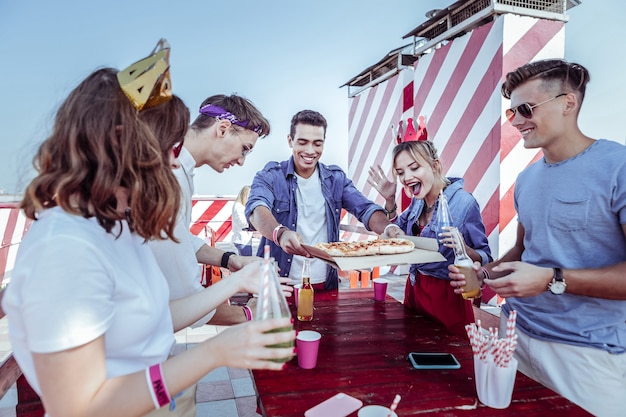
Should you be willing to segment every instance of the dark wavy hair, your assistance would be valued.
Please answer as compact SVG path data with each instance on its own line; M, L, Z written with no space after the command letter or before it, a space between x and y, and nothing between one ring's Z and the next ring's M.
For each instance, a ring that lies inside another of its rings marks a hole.
M93 72L70 93L57 112L52 133L41 145L32 162L39 174L27 187L21 206L29 218L36 219L38 210L58 206L67 212L87 218L94 217L107 232L111 232L116 223L125 217L117 209L118 203L116 195L122 187L128 194L128 203L132 217L130 224L131 231L146 239L174 237L174 227L180 204L180 190L171 169L165 165L157 139L150 128L138 118L138 113L121 90L116 76L117 70L110 68L103 68Z
M512 92L522 84L530 80L539 79L544 82L546 89L558 90L561 92L578 92L581 105L584 98L587 84L590 80L590 75L587 69L581 65L576 63L571 63L561 59L546 59L526 64L507 74L505 81L501 87L501 93L505 98L510 99Z

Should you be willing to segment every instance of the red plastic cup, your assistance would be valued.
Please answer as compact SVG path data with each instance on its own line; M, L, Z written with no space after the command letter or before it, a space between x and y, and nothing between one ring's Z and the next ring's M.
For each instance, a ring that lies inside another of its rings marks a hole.
M297 333L296 340L298 363L299 367L303 369L312 369L316 367L319 346L321 337L321 334L315 331L304 330Z
M377 301L383 301L385 300L387 288L389 281L383 278L377 278L373 280L374 286L374 299Z

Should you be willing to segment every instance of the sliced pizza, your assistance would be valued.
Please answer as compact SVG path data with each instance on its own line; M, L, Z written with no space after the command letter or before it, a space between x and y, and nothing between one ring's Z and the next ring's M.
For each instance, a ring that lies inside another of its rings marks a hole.
M324 250L329 256L338 257L351 257L373 255L378 255L397 254L411 252L415 247L412 241L399 238L393 238L391 239L381 239L364 241L346 242L337 242L319 243L315 245L318 249Z

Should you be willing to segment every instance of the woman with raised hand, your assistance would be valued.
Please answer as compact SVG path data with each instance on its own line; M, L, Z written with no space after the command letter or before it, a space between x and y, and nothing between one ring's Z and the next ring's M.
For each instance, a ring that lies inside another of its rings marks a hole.
M370 168L367 181L386 199L385 206L391 220L408 235L433 238L437 238L440 231L435 223L439 209L438 200L441 191L446 196L452 220L464 239L468 254L473 260L485 264L492 260L478 204L474 197L463 189L463 178L445 177L442 173L442 165L432 142L426 140L402 142L394 147L392 156L394 176L399 180L407 196L412 198L411 204L402 214L396 215L396 183L388 179L382 167ZM474 321L473 308L470 300L464 300L460 295L455 293L448 276L448 266L454 262L454 252L452 244L446 243L439 246L439 251L447 260L440 262L411 265L405 291L404 305L432 317L444 324L450 332L467 338L464 326ZM398 229L389 228L389 234Z
M293 349L265 347L294 340L294 332L266 333L273 329L290 326L289 318L255 321L231 327L194 348L167 359L175 342L173 333L197 320L216 306L202 292L168 304L167 284L146 242L151 239L174 238L173 229L180 202L178 185L151 129L136 116L141 109L167 100L167 74L157 74L158 85L145 85L151 93L147 99L126 88L116 69L104 68L93 72L73 90L59 108L50 137L42 143L34 160L38 175L27 187L21 206L28 217L35 220L20 246L11 282L2 301L9 320L9 334L15 357L26 378L41 398L48 416L144 416L156 408L168 406L174 411L170 415L185 415L185 407L176 407L177 394L191 386L212 369L222 366L279 370L284 365L270 360L293 355ZM247 277L240 280L242 291L257 291L261 274L260 263L252 263L240 271ZM153 100L155 91L162 98Z

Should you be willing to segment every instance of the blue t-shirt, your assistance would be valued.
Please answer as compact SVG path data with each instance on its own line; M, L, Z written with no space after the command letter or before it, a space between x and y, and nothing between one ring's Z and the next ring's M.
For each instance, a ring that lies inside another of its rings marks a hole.
M613 141L598 140L581 153L567 160L552 165L541 160L530 166L519 175L515 188L515 205L519 220L525 231L522 261L542 267L558 267L566 269L590 269L606 267L626 261L626 239L621 225L626 224L626 147ZM513 309L518 311L517 322L519 328L537 339L598 348L614 353L626 352L626 300L612 300L569 294L555 295L547 290L535 297L509 298L503 308L507 313Z

